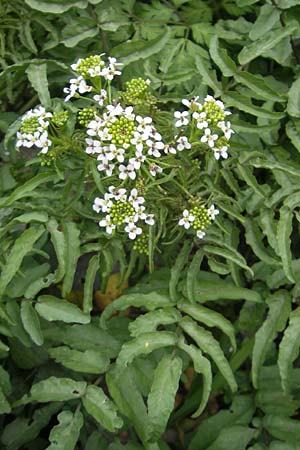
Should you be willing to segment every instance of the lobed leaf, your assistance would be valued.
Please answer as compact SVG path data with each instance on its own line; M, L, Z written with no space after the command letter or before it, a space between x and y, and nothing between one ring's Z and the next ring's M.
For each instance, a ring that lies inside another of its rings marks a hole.
M44 339L38 315L31 302L24 300L21 304L21 319L24 327L27 332L34 343L39 346L44 343Z
M293 283L295 282L295 278L293 273L292 264L291 241L290 236L292 232L292 224L293 214L291 210L284 205L280 210L280 217L278 222L277 231L278 253L282 260L283 268L285 274L289 281Z
M64 410L57 416L58 424L53 427L51 431L49 436L49 440L51 444L46 450L74 450L79 437L80 431L84 423L84 419L82 413L77 410L73 413L68 410Z
M68 323L77 323L86 324L90 322L90 316L86 314L79 308L75 305L65 300L49 295L43 295L38 297L38 301L35 306L35 308L40 316L49 321L62 321Z

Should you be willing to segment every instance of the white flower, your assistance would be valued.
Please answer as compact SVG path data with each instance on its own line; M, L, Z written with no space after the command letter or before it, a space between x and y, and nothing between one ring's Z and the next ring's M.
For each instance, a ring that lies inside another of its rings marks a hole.
M110 215L106 215L105 219L103 219L99 222L99 226L102 227L106 227L106 231L108 234L112 234L113 230L117 227L112 223Z
M41 134L39 138L35 143L35 144L37 147L42 149L41 152L41 153L46 154L48 151L49 146L53 145L50 139L48 139L48 134L45 130L45 132Z
M125 112L119 102L117 105L107 105L107 110L110 116L118 116L123 114L121 113Z
M124 180L128 177L133 180L136 178L136 173L132 164L128 164L128 166L121 164L119 167L119 178L123 180Z
M196 234L198 235L196 236L200 239L203 239L204 235L205 237L205 232L201 230L198 230Z
M65 97L65 102L69 100L71 98L79 91L80 94L83 94L92 90L92 87L87 85L86 81L84 80L82 76L79 76L78 78L70 80L70 87L64 88L63 91L68 94L66 98Z
M196 96L191 99L192 100L184 99L182 100L182 104L183 104L189 108L190 110L191 108L194 104L201 109L202 105L196 101L199 99L199 96Z
M174 112L174 116L177 120L178 119L175 124L176 127L180 127L188 124L189 122L188 118L189 112L187 111L179 112L181 111L176 111Z
M146 157L147 156L143 155L141 151L136 151L135 156L135 157L129 159L129 163L133 165L135 169L135 170L139 170L141 166L141 164L145 161Z
M17 132L17 144L16 142L17 147L26 146L25 144L27 143L27 134L25 133Z
M140 196L138 196L138 192L136 188L133 188L130 193L129 200L131 202L134 209L138 208L139 206L145 202L145 201L144 197Z
M144 220L146 224L150 225L150 226L154 225L155 221L154 220L154 214L147 214Z
M101 89L100 94L101 95L97 94L93 96L93 97L96 102L98 102L99 106L103 106L104 103L107 98L107 91L105 89Z
M155 127L149 125L147 126L146 126L143 132L143 134L145 137L145 139L153 139L157 141L161 141L162 139L162 137L160 133L158 133Z
M86 149L85 150L86 153L89 154L101 153L102 150L101 143L100 141L91 139L90 138L86 138L85 141L87 145Z
M147 140L146 143L149 148L148 150L148 154L151 156L153 155L154 157L158 158L162 155L161 154L159 150L163 150L164 148L164 146L163 142L159 141L154 142L150 140Z
M130 239L133 240L137 237L135 236L142 234L142 230L141 228L136 226L135 223L130 223L125 227L125 231L127 232Z
M142 133L143 133L147 127L148 126L152 123L152 118L150 117L142 117L138 115L136 117L136 120L139 124L137 128L137 132L138 131Z
M185 229L189 229L191 225L191 221L192 223L195 219L195 217L194 216L190 214L190 213L187 209L183 211L182 218L180 219L178 223L180 226L184 226Z
M103 160L97 167L98 170L101 171L105 171L105 172L107 176L111 176L113 172L113 170L115 166L114 164L109 164L107 160Z
M159 166L155 164L151 164L149 167L149 171L151 175L155 177L157 173L162 173L163 171L163 169Z
M183 136L181 136L176 140L177 144L177 150L180 151L184 150L185 149L191 149L191 145L188 141L187 137Z
M124 114L123 112L124 117L128 119L129 120L134 120L135 116L135 114L133 112L133 107L131 106L129 106L124 109Z
M227 159L228 157L228 152L227 154L228 147L226 146L224 146L220 148L213 148L215 160L219 160L221 156L222 158Z
M201 137L201 142L206 143L212 148L213 148L215 144L215 140L219 139L217 134L211 134L211 130L208 128L206 128L204 132L205 133L204 136Z
M222 121L217 124L217 125L223 132L226 139L230 139L231 135L235 133L234 132L231 128L231 124L228 120L227 123L224 121Z
M134 133L134 137L130 140L131 144L133 144L136 148L137 150L141 151L143 150L144 142L144 136L139 133L140 132L135 131Z
M166 154L170 153L172 154L176 154L177 152L175 148L170 145L172 144L166 144L164 148L164 153Z
M108 190L109 190L109 194L108 195L112 197L110 198L113 198L118 201L123 201L124 203L127 199L126 190L125 188L120 188L118 189L113 186L110 186Z
M202 112L194 112L193 114L193 118L196 120L197 124L197 128L200 129L207 128L208 126L208 122L204 119L206 119L206 114L203 110Z
M216 215L220 214L219 213L219 210L215 208L216 207L212 204L207 210L207 212L211 219L214 220Z
M40 137L40 133L41 132L37 131L32 134L27 134L25 135L26 137L23 142L23 145L28 148L30 148L37 143Z
M102 139L100 140L110 140L112 139L112 135L109 133L109 129L107 128L102 129L104 130L99 130L98 132L98 136Z
M98 136L101 129L103 126L103 124L100 118L97 117L95 120L90 121L88 125L87 134L90 136Z
M101 209L102 212L109 212L110 208L114 205L113 204L110 198L109 194L106 193L104 197L104 199L97 197L94 199L93 210L99 213Z

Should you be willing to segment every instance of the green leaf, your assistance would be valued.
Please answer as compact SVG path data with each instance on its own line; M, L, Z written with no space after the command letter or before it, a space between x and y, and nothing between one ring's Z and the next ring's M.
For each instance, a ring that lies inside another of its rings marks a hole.
M199 75L201 75L203 82L213 90L216 97L220 96L222 93L222 86L217 79L216 75L214 71L208 69L199 55L195 54L194 57L197 70L198 68Z
M284 328L290 312L291 304L290 294L286 291L279 291L268 299L269 309L267 317L263 324L256 333L252 359L252 378L254 387L258 387L258 377L262 366L266 357L269 348L271 344L276 337L278 332L281 332Z
M65 222L63 226L63 230L66 244L65 253L65 276L63 282L62 293L63 297L67 296L71 292L73 285L74 278L78 259L80 255L80 241L79 237L81 233L74 222Z
M293 442L298 443L300 438L300 425L299 420L281 416L271 415L266 415L263 419L263 426L270 434L276 438L281 440ZM286 450L289 448L285 446Z
M12 385L10 379L10 375L0 364L0 387L5 395L9 396L11 394L12 390Z
M259 433L257 430L240 425L236 425L231 427L225 428L221 430L220 434L211 446L208 447L207 450L228 450L230 447L230 450L246 450L247 447L250 441L257 437Z
M263 245L263 237L261 232L258 226L253 218L247 218L244 226L246 231L245 235L247 244L251 247L256 256L262 261L271 266L281 266L281 261L276 258L276 255L272 255L268 248Z
M265 198L266 194L262 186L257 182L256 178L253 174L251 169L249 167L239 164L238 163L237 168L239 174L248 185L248 186L252 188L254 192L258 194L261 197Z
M244 47L241 51L238 56L239 61L241 65L246 65L251 61L274 47L282 40L287 36L290 36L299 26L293 23L283 28L278 28L277 30L271 31L267 33L262 37L254 42Z
M0 386L0 414L8 414L11 412L11 408L9 403L7 400L3 391Z
M117 366L122 367L127 365L131 363L133 359L140 355L144 354L148 354L152 352L157 349L170 346L176 346L178 338L176 334L172 332L164 331L159 331L155 332L145 333L130 341L125 343L123 345L116 361Z
M149 431L151 441L155 441L159 439L161 434L165 431L170 415L174 407L175 397L177 391L182 370L182 360L178 356L166 355L160 361L154 373L153 381L147 402L148 406L149 423L150 433Z
M205 307L201 305L192 304L183 300L182 302L179 302L178 307L184 312L189 315L194 319L205 324L206 326L211 327L217 327L227 335L230 341L234 351L236 351L236 347L235 332L234 328L230 321L221 314L215 311Z
M61 43L65 45L66 47L71 48L75 47L80 43L86 39L94 37L99 33L99 31L97 27L90 27L90 28L83 30L79 33L73 35L62 40Z
M290 317L288 327L285 329L283 337L279 346L278 363L282 385L282 387L285 393L289 393L290 387L290 380L293 364L299 353L300 341L300 311L299 306L296 310L292 311Z
M69 378L59 378L52 376L48 378L37 383L32 386L28 396L26 395L19 401L22 404L36 401L37 402L45 402L66 401L81 398L85 394L87 386L87 382L75 381Z
M289 138L296 149L300 152L300 120L294 119L296 120L291 120L287 122L286 127L286 133Z
M107 369L109 365L109 359L105 353L100 350L92 349L87 350L82 352L82 351L71 349L67 346L58 347L49 349L48 352L51 357L55 359L55 361L70 369L78 372L87 373L97 374L104 373Z
M39 435L41 430L47 426L52 416L62 407L59 403L53 403L35 410L32 416L27 418L21 415L6 425L1 436L1 442L6 450L18 450L23 447L23 445L29 442L34 442Z
M131 366L120 371L115 369L106 374L106 381L110 394L117 405L121 413L128 418L133 425L142 442L146 442L148 433L149 423L146 407L141 393L136 383L134 374L134 370ZM128 395L129 391L131 395Z
M46 108L50 108L51 104L50 94L48 89L47 68L47 63L41 64L36 64L32 63L26 68L26 73L31 84L33 88L37 93L39 97L41 104Z
M71 8L76 7L81 9L86 8L88 4L86 0L64 0L63 4L60 0L48 2L44 0L25 0L25 3L33 9L40 11L44 13L61 14L67 11Z
M272 31L272 30L276 24L279 24L280 14L280 10L273 5L265 4L260 8L258 17L252 27L249 34L250 39L254 41L261 38L268 32Z
M186 239L177 257L174 265L171 270L171 276L169 286L169 291L171 300L175 302L179 297L177 287L178 282L181 274L184 268L188 261L189 254L190 254L193 243Z
M300 77L298 77L293 83L290 88L288 94L287 113L294 117L300 117Z
M187 273L187 280L186 284L187 288L187 296L190 302L195 302L197 301L195 295L195 284L197 279L197 275L200 269L201 264L204 256L202 249L199 249L195 254L189 266Z
M195 418L202 414L206 406L211 392L212 384L212 376L211 365L208 359L204 357L200 349L193 345L188 345L185 343L183 338L180 338L178 346L189 355L193 362L195 371L203 376L203 390L202 394L201 401L197 409L193 414L192 417Z
M139 316L138 318L131 322L130 322L128 327L132 336L136 337L144 333L154 332L159 325L166 325L176 323L182 318L180 313L174 308L167 307L163 309L158 309Z
M90 316L86 314L79 308L75 305L65 300L49 295L43 295L38 297L38 301L35 306L36 309L39 315L48 321L62 321L68 323L77 323L86 324L90 322Z
M284 113L270 111L259 106L254 105L247 96L238 93L233 91L231 91L223 95L223 100L228 106L232 106L240 110L260 118L274 120L278 120L284 117Z
M117 413L117 409L113 402L106 396L101 388L97 386L89 385L83 398L82 399L83 404L87 412L92 416L106 429L111 432L114 432L118 429L122 427L123 423L122 419L118 417Z
M291 210L284 206L280 210L280 216L277 229L278 253L282 259L283 269L287 278L290 282L295 283L295 280L292 267L292 255L290 245L291 247L291 241L290 237L292 232L292 224L293 214Z
M269 87L262 76L253 74L245 71L240 71L234 75L235 80L244 85L250 89L262 98L262 99L269 100L276 102L285 102L286 98L282 95L278 94L276 91Z
M21 317L23 325L25 329L31 338L33 342L37 345L42 345L44 342L44 340L40 324L39 318L31 302L24 300L21 304Z
M115 47L111 51L111 55L117 57L125 66L135 61L142 59L146 59L162 50L168 41L170 37L170 29L166 28L164 32L154 39L147 41L141 41L139 40L122 43Z
M49 440L51 444L46 450L74 450L77 441L79 437L80 431L83 425L84 421L82 413L80 411L76 410L74 414L70 411L66 410L60 413L57 417L58 425L54 426L51 431L49 436Z
M204 245L203 247L203 251L211 254L220 256L236 264L240 267L248 271L252 277L254 275L252 269L248 267L246 260L236 251L225 248L217 247L209 245Z
M180 323L181 328L196 342L200 349L206 353L211 356L220 371L227 382L231 390L234 392L237 390L237 385L231 368L217 340L213 336L210 332L199 326L196 322L186 316Z
M168 296L155 292L151 292L146 294L140 293L127 294L122 296L115 300L107 306L101 315L100 319L100 323L102 328L106 329L107 327L106 321L111 317L114 312L118 311L122 311L126 310L129 306L138 307L144 307L150 311L160 307L164 307L173 306L173 303Z
M236 64L235 63L228 55L226 50L219 47L219 41L217 35L214 35L211 39L210 43L210 47L209 49L211 57L220 69L222 73L223 76L228 77L234 76L237 70Z
M0 201L0 207L5 207L11 205L18 200L30 195L32 191L33 191L41 184L49 182L53 182L54 183L59 180L57 175L49 172L45 172L37 175L14 190L9 196L10 197L5 198Z
M232 283L225 281L218 277L213 279L209 279L205 278L205 272L200 272L195 283L195 297L196 301L200 303L204 303L208 301L229 300L244 300L253 302L258 303L262 303L261 297L259 293L253 290L242 288L236 286ZM187 296L185 290L183 290L185 296Z
M95 280L97 273L99 269L99 257L98 255L94 255L90 260L88 266L85 277L84 289L83 304L83 312L89 315L93 308L93 293Z
M37 241L46 229L42 226L37 227L31 227L23 232L20 237L17 238L11 251L7 258L6 263L4 267L0 276L0 300L3 295L7 286L16 274L18 271L26 254L31 251L36 241Z

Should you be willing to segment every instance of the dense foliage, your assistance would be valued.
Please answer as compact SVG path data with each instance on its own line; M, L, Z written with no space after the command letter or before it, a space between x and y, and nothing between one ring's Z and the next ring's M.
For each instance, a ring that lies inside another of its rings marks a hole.
M0 76L1 127L0 206L1 227L0 280L0 400L1 446L6 449L95 449L298 450L300 434L299 410L299 350L300 342L299 277L300 78L300 7L297 0L225 0L221 2L188 0L153 1L115 0L26 0L1 4L0 44L2 72ZM98 148L105 145L110 167ZM212 109L224 115L212 120ZM102 60L85 57L106 53ZM225 117L222 101L232 114ZM121 194L112 187L127 189ZM138 159L147 148L145 160Z

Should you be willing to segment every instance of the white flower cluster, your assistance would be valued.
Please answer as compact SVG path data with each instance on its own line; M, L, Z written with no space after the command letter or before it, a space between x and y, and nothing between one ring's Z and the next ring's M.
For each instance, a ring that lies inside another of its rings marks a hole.
M150 226L154 225L154 214L149 214L145 212L145 207L143 204L145 201L144 197L138 195L138 191L135 188L131 190L129 195L129 197L125 188L120 188L118 189L113 186L110 186L107 193L105 193L104 198L95 197L93 208L97 213L101 212L106 214L104 219L100 220L99 225L101 227L105 227L108 234L112 234L117 227L121 225L125 225L124 230L132 241L138 236L142 234L143 230L138 222L141 221Z
M17 132L17 147L25 147L30 148L35 145L37 148L41 149L41 153L46 154L48 151L50 145L51 147L51 142L48 137L48 127L50 123L48 119L52 117L52 113L46 111L44 107L40 106L32 110L29 110L22 118L22 124L19 132Z
M154 176L158 173L162 172L162 168L153 161L153 158L161 158L162 151L167 152L167 146L162 142L162 138L153 125L151 117L144 117L134 114L132 106L124 108L119 104L116 105L107 105L106 110L101 117L96 116L88 125L87 130L88 138L86 138L86 153L91 154L96 154L99 162L97 167L99 171L104 171L107 176L111 176L115 168L117 167L119 179L124 180L128 177L133 181L136 177L136 172L140 169L142 164L146 162L148 164L151 175ZM177 143L177 148L186 148L189 144L181 137Z
M221 156L225 160L228 156L228 142L234 132L231 128L231 123L224 120L226 116L231 114L230 112L225 110L223 102L219 100L215 100L213 96L207 95L202 106L202 104L198 102L198 96L191 100L183 99L182 102L190 110L181 112L176 110L173 115L176 119L175 127L187 126L191 120L195 121L197 130L202 130L203 134L200 139L201 142L206 144L213 150L215 159L219 160ZM218 134L222 132L221 136Z
M121 71L119 69L123 64L117 62L116 58L112 57L108 57L108 62L107 64L102 60L103 52L102 54L83 59L79 58L77 62L71 65L72 71L79 73L79 77L70 79L70 86L63 89L63 90L67 95L64 101L67 101L78 93L80 94L84 94L93 90L93 86L87 85L86 79L92 79L96 77L103 77L106 81L111 82L116 75L121 75ZM97 95L102 102L101 107L103 103L103 94L106 90L101 90L100 96ZM97 102L98 100L94 97Z
M195 207L190 210L186 209L183 211L182 216L179 221L178 224L183 227L187 230L191 227L195 229L198 238L202 240L205 235L204 230L215 217L219 214L219 210L212 204L208 209L202 206L198 207Z

